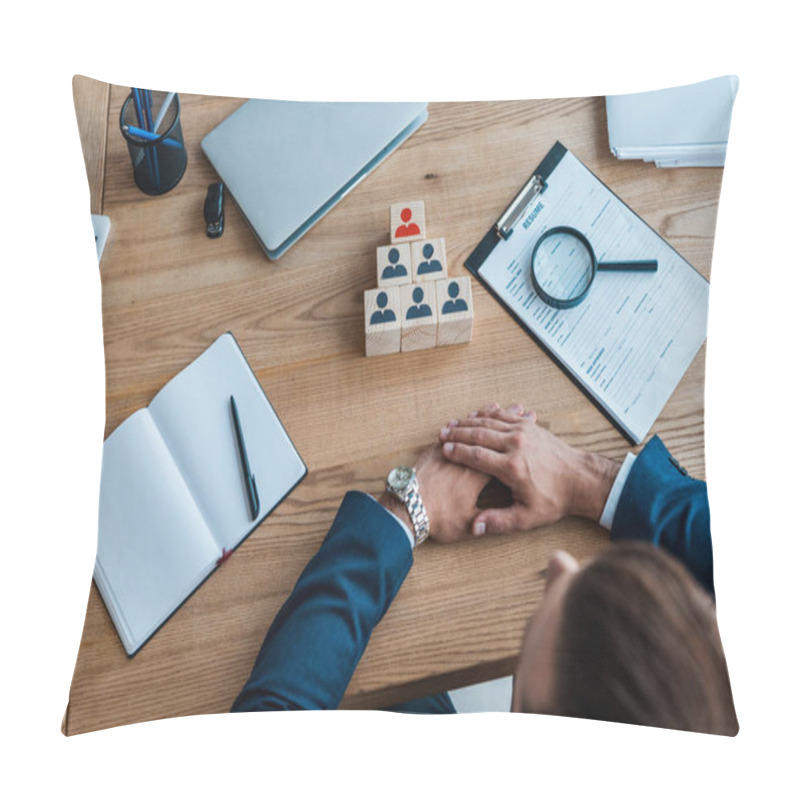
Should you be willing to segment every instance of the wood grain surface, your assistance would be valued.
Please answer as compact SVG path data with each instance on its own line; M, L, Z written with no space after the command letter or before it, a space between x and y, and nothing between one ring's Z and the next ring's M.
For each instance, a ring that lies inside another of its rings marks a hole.
M106 118L108 113L110 85L75 74L73 78L73 94L80 140L82 148L90 193L90 211L94 214L102 214L107 129Z
M393 202L424 199L428 237L445 237L450 275L466 275L463 262L557 138L708 278L722 169L659 170L649 163L616 161L608 150L604 98L430 104L428 122L275 264L267 260L234 204L227 198L224 236L208 240L202 216L205 190L216 175L199 147L202 137L242 103L242 99L179 95L189 166L179 186L162 197L148 197L137 189L117 118L128 89L111 86L104 129L91 135L106 138L102 211L111 217L112 231L101 265L106 375L106 435L134 411L149 403L158 390L226 330L232 331L309 468L309 476L132 660L126 656L94 584L91 589L64 729L70 734L157 718L227 711L248 675L267 628L326 533L345 490L379 492L391 467L412 461L446 420L492 401L533 407L544 424L569 442L620 460L630 448L621 435L477 282L473 281L474 325L471 344L370 358L364 356L363 292L375 286L375 247L389 243L388 210ZM607 534L588 522L571 519L541 530L445 546L426 542L390 610L377 627L347 691L343 708L369 708L512 673L525 623L539 603L548 557L559 547L585 560L608 546ZM703 478L703 347L653 428L693 476Z

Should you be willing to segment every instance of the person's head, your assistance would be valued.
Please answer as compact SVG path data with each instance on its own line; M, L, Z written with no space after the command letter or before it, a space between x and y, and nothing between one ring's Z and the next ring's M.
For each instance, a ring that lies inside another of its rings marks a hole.
M544 596L540 607L527 627L514 683L512 710L577 717L730 735L739 732L727 669L717 627L714 601L676 560L649 543L616 544L581 568L569 554L557 552L549 562Z

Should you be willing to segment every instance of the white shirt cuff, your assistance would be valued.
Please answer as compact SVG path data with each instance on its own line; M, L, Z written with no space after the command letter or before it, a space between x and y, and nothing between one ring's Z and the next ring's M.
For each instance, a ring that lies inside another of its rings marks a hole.
M413 551L415 544L415 540L414 536L404 521L387 508L380 503L379 503L377 499L371 495L367 494L370 498L394 518L401 526L409 540L410 545Z
M606 501L599 523L603 527L609 530L611 529L614 517L619 500L631 469L634 463L636 457L633 453L628 453L625 458Z

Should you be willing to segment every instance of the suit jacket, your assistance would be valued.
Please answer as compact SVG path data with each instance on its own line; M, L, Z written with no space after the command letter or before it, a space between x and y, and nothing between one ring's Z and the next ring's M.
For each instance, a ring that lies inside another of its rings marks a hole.
M714 595L710 518L706 483L690 478L657 436L652 438L637 457L623 488L612 523L611 540L646 540L665 549L684 564L706 590Z
M232 711L295 709L332 709L338 706L367 644L372 631L387 610L412 565L412 553L409 539L398 520L369 496L358 492L347 492L330 530L317 553L307 565L267 633L250 677L232 707Z
M358 492L348 492L320 549L306 567L266 635L251 674L231 710L330 709L338 707L373 630L387 610L412 565L412 555L408 537L398 521L370 497ZM611 539L640 539L661 545L683 561L707 589L713 591L708 504L705 483L690 479L655 436L637 457L623 489L612 526Z

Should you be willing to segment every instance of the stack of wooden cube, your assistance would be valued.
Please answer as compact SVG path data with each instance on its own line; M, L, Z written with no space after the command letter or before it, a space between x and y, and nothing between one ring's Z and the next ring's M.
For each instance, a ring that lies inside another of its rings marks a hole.
M392 204L390 211L391 245L377 247L377 276L378 288L365 291L364 298L366 356L374 356L470 342L472 333L473 310L469 277L448 278L444 238L426 238L424 202Z

